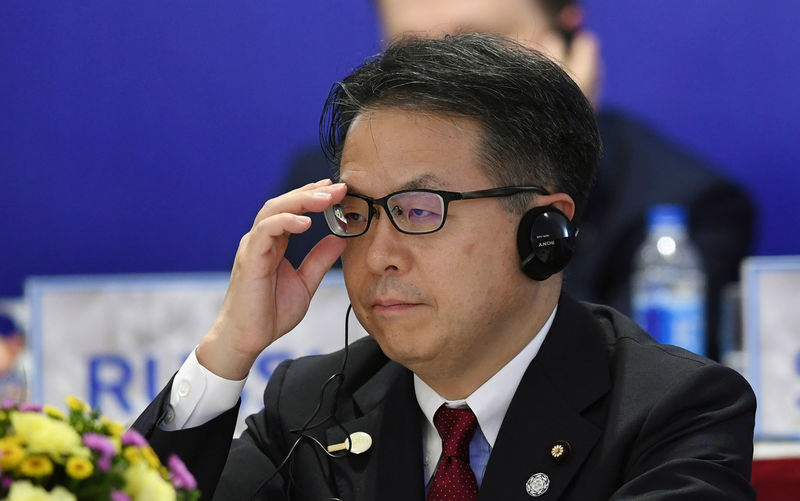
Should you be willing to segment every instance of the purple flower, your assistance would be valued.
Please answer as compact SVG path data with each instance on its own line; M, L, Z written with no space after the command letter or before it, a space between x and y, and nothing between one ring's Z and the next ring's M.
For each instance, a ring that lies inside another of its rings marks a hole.
M129 429L122 435L121 440L123 445L131 445L139 447L146 447L148 444L146 440L139 432L134 429Z
M130 497L125 494L124 492L117 490L113 490L110 495L110 497L111 501L131 501Z
M193 475L189 471L181 459L176 455L174 454L169 457L168 462L170 472L170 476L173 484L176 488L181 489L193 490L197 488L197 483Z
M97 461L97 466L101 471L108 472L111 467L111 460L112 456L106 455L102 455Z
M110 439L103 435L95 433L87 433L83 435L83 443L91 449L99 452L103 455L108 455L113 456L115 452L115 448L113 443Z
M41 405L22 402L19 407L20 411L27 412L40 412L42 411L42 407Z
M0 481L0 485L5 489L9 489L14 481L13 477L3 475Z
M10 409L17 407L19 403L19 401L15 399L9 398L3 398L2 401L2 405L1 403L2 408L7 410Z
M103 471L109 471L111 464L111 459L115 453L115 447L113 443L110 439L103 435L95 433L87 433L83 435L83 443L91 449L100 453L100 457L97 462L97 466Z

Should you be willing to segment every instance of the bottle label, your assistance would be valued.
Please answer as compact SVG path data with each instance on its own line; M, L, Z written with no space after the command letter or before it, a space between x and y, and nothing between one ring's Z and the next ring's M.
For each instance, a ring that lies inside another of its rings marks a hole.
M700 355L705 355L705 318L702 298L689 296L681 298L654 295L634 302L634 317L637 323L660 343L676 345Z

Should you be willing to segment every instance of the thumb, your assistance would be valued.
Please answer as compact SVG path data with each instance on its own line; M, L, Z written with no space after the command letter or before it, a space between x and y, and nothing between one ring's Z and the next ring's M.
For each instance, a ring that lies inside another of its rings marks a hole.
M328 235L315 245L303 261L297 271L298 275L305 285L310 297L315 293L323 277L340 256L346 247L347 243L345 239L337 237L333 235Z

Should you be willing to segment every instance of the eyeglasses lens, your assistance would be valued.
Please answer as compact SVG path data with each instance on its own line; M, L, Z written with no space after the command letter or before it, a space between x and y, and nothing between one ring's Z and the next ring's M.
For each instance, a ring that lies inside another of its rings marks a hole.
M444 210L444 201L438 194L427 192L405 192L390 197L387 202L391 212L391 217L399 228L410 233L423 233L435 231L441 227Z
M367 201L357 197L345 196L341 203L335 205L328 209L324 213L325 217L328 224L333 233L340 236L354 236L363 233L366 229L369 219L369 205Z

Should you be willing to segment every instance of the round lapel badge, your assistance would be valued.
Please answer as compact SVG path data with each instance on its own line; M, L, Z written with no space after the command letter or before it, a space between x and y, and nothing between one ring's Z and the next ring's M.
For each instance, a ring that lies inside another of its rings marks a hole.
M538 497L544 494L548 490L550 483L549 477L543 473L536 473L529 478L526 483L526 492L533 497Z

